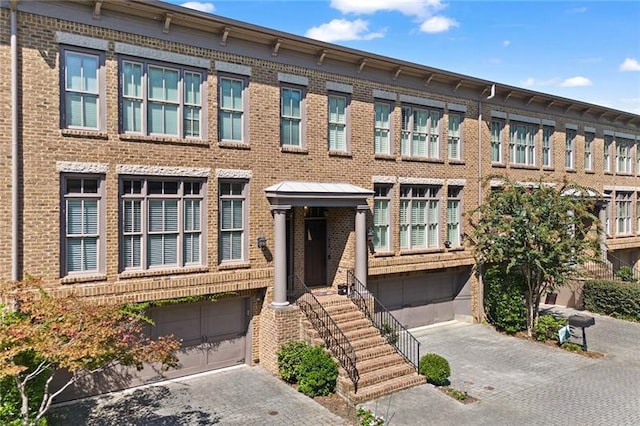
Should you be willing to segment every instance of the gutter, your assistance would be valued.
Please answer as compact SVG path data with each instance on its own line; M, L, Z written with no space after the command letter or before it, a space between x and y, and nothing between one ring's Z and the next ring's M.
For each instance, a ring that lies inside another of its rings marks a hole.
M17 10L18 0L11 0L10 5L10 22L11 32L10 41L11 63L11 126L12 186L12 195L11 220L12 224L11 239L11 280L16 281L20 278L19 269L19 171L19 150L18 117L18 70L17 27Z

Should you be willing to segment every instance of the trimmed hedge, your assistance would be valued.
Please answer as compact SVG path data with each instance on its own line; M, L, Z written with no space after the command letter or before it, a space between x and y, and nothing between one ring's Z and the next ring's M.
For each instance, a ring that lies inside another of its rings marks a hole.
M437 386L447 385L450 381L448 379L451 373L450 366L447 360L443 357L434 353L429 353L420 358L419 363L419 373L427 378L428 382Z
M506 275L501 267L492 267L485 272L484 279L485 291L484 304L487 321L499 330L510 334L514 334L527 328L526 315L526 307L524 299L524 281L522 277L514 271Z
M292 341L284 344L278 352L278 361L279 371L283 380L292 383L298 383L298 391L310 397L328 395L334 392L336 387L338 374L338 366L328 353L318 346L311 346L303 341Z
M598 313L629 320L640 321L640 284L635 283L600 280L594 280L585 282L583 293L584 306L587 310Z

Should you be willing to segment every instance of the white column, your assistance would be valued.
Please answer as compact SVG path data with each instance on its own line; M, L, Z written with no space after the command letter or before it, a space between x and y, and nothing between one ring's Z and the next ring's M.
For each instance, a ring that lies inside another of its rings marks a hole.
M289 305L287 298L287 262L286 239L286 215L291 206L276 206L271 207L274 218L274 234L275 238L274 245L274 294L272 306L277 307L285 307Z
M596 203L596 207L599 208L598 217L600 222L601 228L599 235L599 240L602 258L607 261L607 250L606 241L607 237L606 232L607 208L607 201L606 201Z
M367 256L368 258L367 249L367 240L366 217L369 210L368 205L357 205L355 224L355 237L356 241L355 254L355 276L366 288L367 280Z

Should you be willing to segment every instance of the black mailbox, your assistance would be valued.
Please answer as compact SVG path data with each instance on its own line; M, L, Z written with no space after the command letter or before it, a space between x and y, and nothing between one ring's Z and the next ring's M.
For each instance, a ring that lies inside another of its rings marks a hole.
M586 328L595 325L595 318L591 316L577 314L569 317L568 320L568 324L575 327Z

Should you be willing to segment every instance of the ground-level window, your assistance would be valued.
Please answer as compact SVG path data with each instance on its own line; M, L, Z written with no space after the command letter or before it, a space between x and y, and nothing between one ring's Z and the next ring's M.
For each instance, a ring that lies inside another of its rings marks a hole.
M246 219L246 198L247 182L242 180L222 180L219 184L219 259L221 263L230 262L239 262L246 260L246 245L245 241Z

